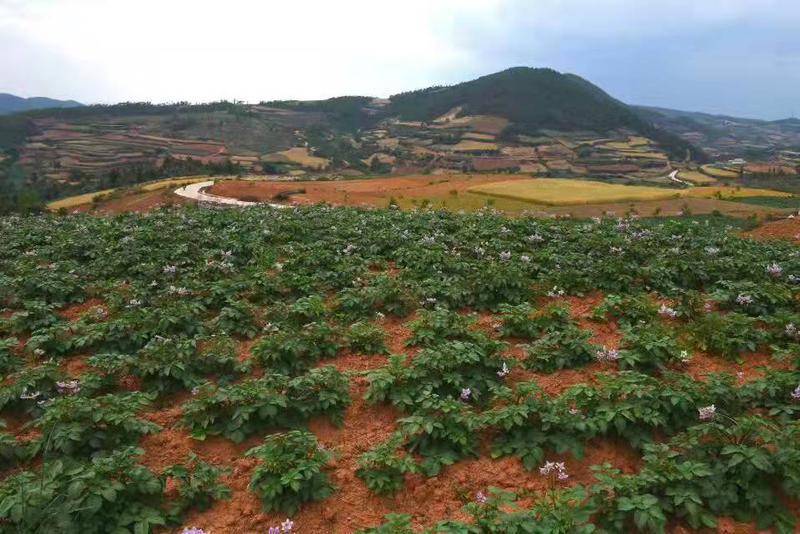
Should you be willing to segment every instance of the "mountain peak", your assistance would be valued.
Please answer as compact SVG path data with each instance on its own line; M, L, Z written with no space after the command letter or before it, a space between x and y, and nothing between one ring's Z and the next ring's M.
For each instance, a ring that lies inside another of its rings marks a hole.
M7 93L0 93L0 115L28 111L36 109L80 107L84 105L74 100L60 100L43 97L34 97L26 98Z

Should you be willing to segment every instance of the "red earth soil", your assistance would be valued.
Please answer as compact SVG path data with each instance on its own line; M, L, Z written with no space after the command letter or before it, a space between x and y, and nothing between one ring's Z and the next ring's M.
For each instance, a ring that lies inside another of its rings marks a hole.
M293 518L300 533L351 533L365 527L379 524L386 513L407 513L413 515L416 528L429 527L446 518L468 520L460 509L480 491L485 491L491 486L509 490L535 492L546 488L547 482L536 470L528 473L517 458L490 459L488 440L484 440L479 458L463 460L447 468L437 477L407 476L405 487L394 496L380 497L373 494L356 475L357 461L361 454L390 436L402 414L389 406L367 404L363 399L368 384L363 372L385 365L386 356L360 354L344 350L338 357L323 361L319 365L333 365L350 375L352 404L346 409L343 426L338 427L323 419L313 420L309 426L324 447L336 452L328 471L337 493L324 501L306 504ZM232 488L232 499L214 503L209 510L192 512L183 525L200 527L211 533L262 533L285 519L284 514L264 513L259 500L247 487L257 461L243 456L247 450L261 443L263 436L254 436L238 444L221 437L211 437L204 441L194 440L180 424L181 406L191 396L186 392L168 397L143 416L163 427L162 432L144 437L140 443L145 452L140 461L158 474L172 464L185 462L191 452L209 462L230 469L222 481ZM596 439L587 444L585 457L580 459L567 455L551 455L546 460L565 461L570 475L568 484L590 484L595 481L590 466L609 463L627 473L637 472L641 463L640 455L620 440ZM563 370L549 375L530 372L517 366L508 377L509 385L524 380L536 380L547 394L556 395L575 384L595 382L596 374L616 372L614 364L593 363L582 368ZM581 327L592 332L592 343L618 348L621 335L615 322L592 321L589 316L604 298L599 292L583 296L548 299L543 303L560 301L566 303ZM713 371L744 372L743 381L758 375L760 365L778 366L765 353L747 355L741 365L697 352L686 368L687 373L699 379ZM389 351L414 357L419 349L405 346L411 334L408 324L416 315L404 318L388 317L377 322L384 328ZM478 313L476 327L497 338L500 318L492 313ZM756 532L755 527L723 518L716 531L731 534ZM87 370L86 356L75 356L61 364L69 376L78 376ZM61 310L64 317L73 321L102 301L95 300ZM25 439L35 438L37 432L24 428L25 420L9 421L10 431ZM517 359L522 358L521 340L510 340L507 357ZM253 341L242 341L236 351L241 361L249 359ZM130 376L124 387L130 390L140 389L139 381ZM670 532L690 532L683 527L673 526Z
M278 193L305 190L305 192L291 195L291 204L310 204L324 202L336 205L353 205L386 206L389 197L420 198L446 197L453 191L461 193L474 186L487 183L525 178L525 176L518 176L498 174L476 175L452 174L454 175L423 175L357 180L290 182L245 181L224 180L216 183L206 191L212 194L245 200L272 201Z
M800 243L800 218L787 218L774 221L767 222L755 229L744 233L743 235L759 239L777 239L788 240L796 243Z

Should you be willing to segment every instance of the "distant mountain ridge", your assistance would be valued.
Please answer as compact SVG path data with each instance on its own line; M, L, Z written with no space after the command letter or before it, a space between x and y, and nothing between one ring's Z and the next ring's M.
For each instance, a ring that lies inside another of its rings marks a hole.
M600 88L579 76L546 68L515 67L452 86L440 86L393 95L387 113L399 115L402 119L428 121L459 107L461 115L492 115L506 118L512 123L504 134L531 134L543 129L572 131L583 130L602 132L627 129L657 141L676 159L684 159L689 153L696 159L703 159L702 151L667 130L658 128L639 114L636 109L612 97Z
M68 108L81 107L84 105L74 100L60 100L43 97L34 97L26 98L6 93L0 93L0 115L5 114L9 114L39 109L58 108Z

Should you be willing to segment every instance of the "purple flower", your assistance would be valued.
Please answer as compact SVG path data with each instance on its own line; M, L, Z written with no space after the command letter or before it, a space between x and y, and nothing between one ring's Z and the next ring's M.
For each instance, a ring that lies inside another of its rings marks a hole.
M485 504L488 500L487 496L481 491L478 491L476 495L476 502L480 504Z
M553 476L561 481L565 480L569 478L564 462L551 462L547 461L539 470L543 476Z
M207 534L203 529L195 527L187 527L189 528L184 528L184 529L181 534Z
M716 408L714 404L704 407L698 409L698 416L701 421L709 421L714 419L716 415Z
M66 381L60 381L56 382L56 385L58 393L63 394L71 395L80 392L80 384L78 380L70 380Z
M608 362L613 362L619 360L620 356L619 351L615 349L609 349L604 346L596 351L596 359L601 362L607 361Z
M472 393L471 388L467 387L468 388L464 388L461 390L460 399L463 401L468 401L472 398Z
M772 263L767 266L765 270L770 276L775 277L780 277L783 271L782 267L776 263Z
M280 532L281 532L279 527L269 527L268 532L268 534L280 534Z
M281 523L281 531L284 532L291 532L294 526L294 522L290 519L287 518L284 522Z

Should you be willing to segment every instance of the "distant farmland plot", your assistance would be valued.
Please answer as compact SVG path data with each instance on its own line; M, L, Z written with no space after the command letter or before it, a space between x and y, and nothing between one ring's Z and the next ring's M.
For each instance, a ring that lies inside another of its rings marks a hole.
M489 196L519 200L550 206L591 204L606 202L641 201L674 198L680 197L680 190L652 187L630 186L589 181L564 179L534 179L503 182L481 185L470 188L470 192Z
M262 158L262 161L282 163L295 163L307 168L318 169L323 169L328 167L330 163L328 159L320 157L314 156L310 153L309 149L305 147L294 147L284 151L271 154Z
M714 187L698 187L684 190L682 196L702 198L706 198L719 197L723 199L734 199L752 197L767 197L782 198L794 196L790 193L766 189L748 188L718 186Z
M702 172L708 175L717 178L728 179L739 178L739 173L728 169L718 168L708 164L701 167Z
M706 185L711 184L716 182L715 179L707 175L697 171L689 171L681 170L677 176L678 179L697 185Z
M621 185L590 181L563 179L534 179L492 183L480 185L470 188L468 192L501 198L505 198L552 206L559 206L659 200L679 198L709 198L778 197L792 196L787 193L763 189L720 187L700 187L680 190L655 187Z

